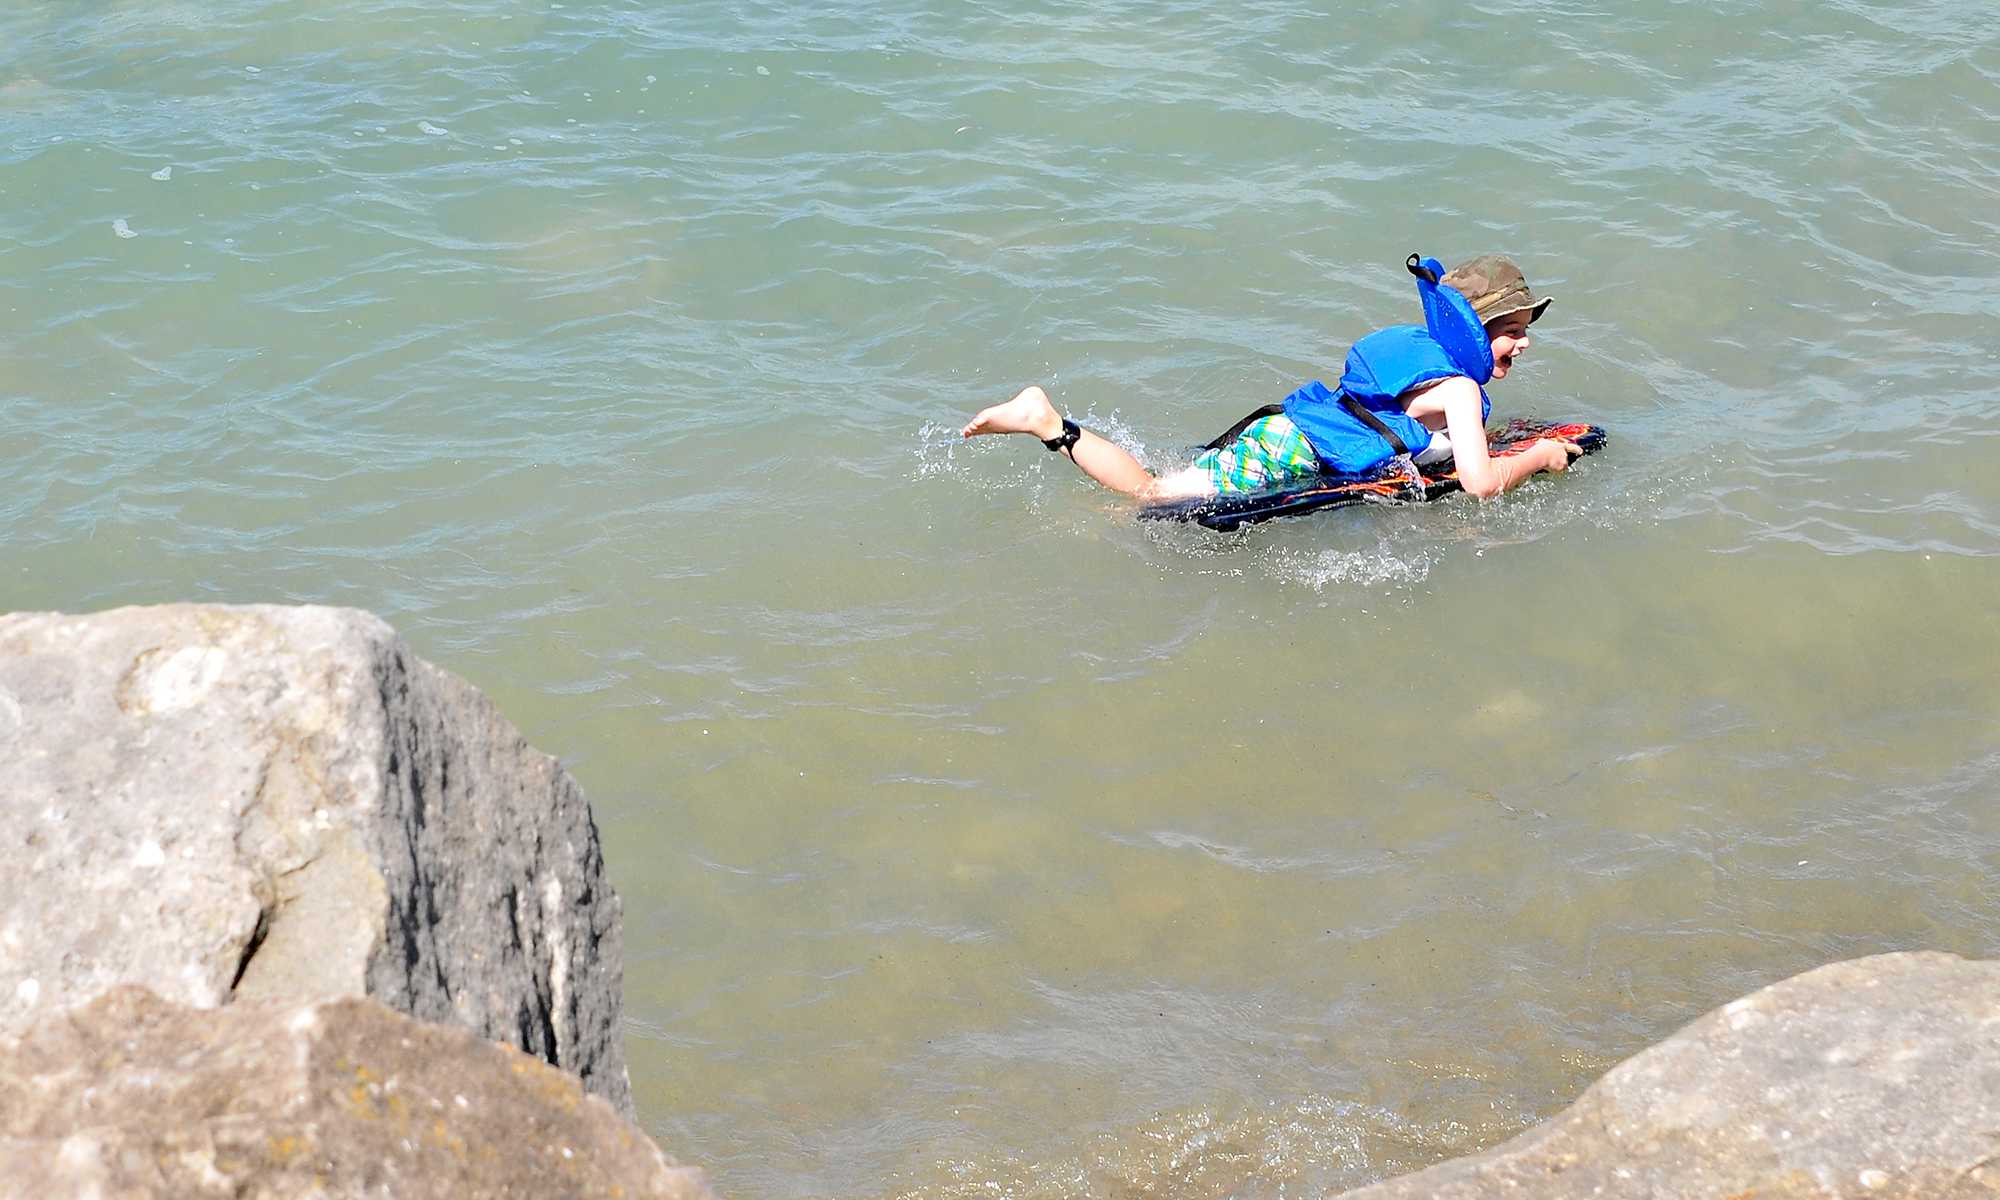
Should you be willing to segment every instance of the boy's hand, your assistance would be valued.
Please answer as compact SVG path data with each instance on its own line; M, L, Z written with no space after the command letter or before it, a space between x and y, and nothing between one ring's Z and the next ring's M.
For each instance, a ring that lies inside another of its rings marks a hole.
M1565 470L1573 458L1582 455L1582 449L1574 442L1564 438L1552 437L1538 439L1545 449L1545 470L1552 472L1561 472Z

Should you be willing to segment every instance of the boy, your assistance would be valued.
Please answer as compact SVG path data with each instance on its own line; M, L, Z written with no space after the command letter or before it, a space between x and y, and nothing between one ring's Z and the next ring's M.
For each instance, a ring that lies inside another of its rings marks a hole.
M1314 382L1288 396L1282 411L1254 418L1226 445L1205 451L1184 470L1156 478L1122 449L1060 415L1041 386L1030 386L1008 402L987 408L964 427L961 436L1025 432L1042 439L1049 449L1067 454L1087 475L1107 487L1146 501L1250 491L1328 470L1359 472L1406 453L1420 466L1453 458L1464 490L1481 498L1497 495L1541 471L1563 471L1579 448L1556 437L1538 439L1520 454L1497 460L1489 456L1484 427L1490 409L1481 384L1504 377L1531 344L1528 327L1546 311L1553 297L1534 297L1517 266L1503 255L1487 254L1475 258L1438 277L1433 260L1409 259L1426 301L1427 325L1391 327L1364 338L1351 349L1338 393ZM1454 324L1479 330L1484 346L1451 335ZM1436 298L1438 284L1454 289L1460 297Z

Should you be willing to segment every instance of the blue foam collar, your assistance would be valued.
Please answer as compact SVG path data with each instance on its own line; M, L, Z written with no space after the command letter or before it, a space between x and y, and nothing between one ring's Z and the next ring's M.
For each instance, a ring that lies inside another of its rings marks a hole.
M1495 364L1490 343L1482 323L1468 299L1456 289L1440 282L1444 271L1440 262L1433 258L1424 258L1412 253L1405 266L1417 280L1427 331L1461 370L1476 383L1482 386L1491 380Z

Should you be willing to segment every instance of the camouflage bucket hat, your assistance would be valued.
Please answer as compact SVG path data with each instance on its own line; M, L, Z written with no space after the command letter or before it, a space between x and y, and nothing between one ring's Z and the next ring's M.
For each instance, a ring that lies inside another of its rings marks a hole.
M1530 290L1519 268L1511 259L1499 254L1484 254L1457 266L1443 276L1441 282L1451 286L1467 297L1482 323L1522 310L1531 310L1530 322L1537 321L1554 299L1550 296L1536 297Z

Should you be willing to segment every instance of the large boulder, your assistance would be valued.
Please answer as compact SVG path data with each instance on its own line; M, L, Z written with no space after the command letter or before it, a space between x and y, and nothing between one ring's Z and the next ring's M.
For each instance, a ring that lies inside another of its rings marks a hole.
M1928 1200L2000 1196L2000 964L1928 952L1888 954L1829 965L1782 981L1724 1006L1612 1069L1560 1115L1487 1152L1343 1194L1345 1200L1581 1200L1585 1197L1672 1197L1676 1200L1871 1198L1875 1200Z
M632 1114L622 1048L619 913L585 795L557 762L531 748L474 687L418 658L394 629L365 611L314 607L171 605L95 613L0 615L0 876L16 881L0 901L0 1037L20 1034L37 1016L134 982L175 1003L208 1008L255 996L368 995L416 1018L462 1027L578 1074L587 1089Z
M123 985L67 1012L45 1013L18 1043L0 1042L0 1195L27 1197L217 1198L367 1198L630 1197L636 1200L713 1200L699 1172L678 1166L602 1099L584 1094L576 1077L466 1032L409 1019L366 997L244 1000L219 1010L174 1005L135 985Z

